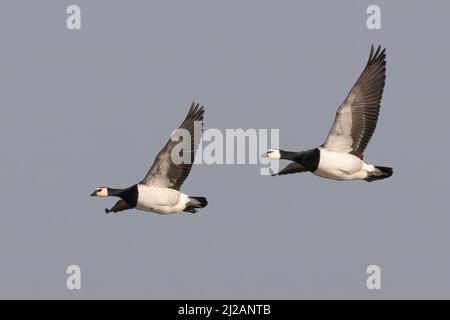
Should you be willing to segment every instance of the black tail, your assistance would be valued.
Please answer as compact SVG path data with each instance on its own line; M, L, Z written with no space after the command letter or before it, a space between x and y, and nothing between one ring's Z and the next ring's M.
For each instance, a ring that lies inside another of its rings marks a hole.
M186 204L186 208L182 211L188 212L195 213L198 211L195 209L199 208L203 208L206 207L208 203L206 197L203 197L189 196L189 202Z
M372 182L372 181L384 179L389 177L393 175L393 168L389 167L377 166L375 166L376 171L373 172L369 177L365 179L365 181Z

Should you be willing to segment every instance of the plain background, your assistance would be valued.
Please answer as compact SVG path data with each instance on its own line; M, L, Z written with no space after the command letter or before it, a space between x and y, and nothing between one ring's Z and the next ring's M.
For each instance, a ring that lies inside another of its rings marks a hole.
M325 298L450 298L450 217L448 212L449 170L449 25L450 4L446 1L375 1L381 6L382 30L369 31L366 27L366 9L373 1L81 1L29 1L0 1L0 143L1 147L0 188L1 199L0 232L0 298L159 298L164 299L231 298L278 299ZM303 174L275 178L259 175L260 165L196 165L183 187L184 193L208 196L209 206L198 213L161 216L134 210L107 216L102 209L112 206L117 199L94 199L88 196L98 186L127 187L142 178L174 128L178 127L192 101L198 101L206 107L205 128L280 128L280 146L288 150L303 150L323 143L338 107L365 65L372 42L387 47L387 79L378 126L364 157L373 164L392 166L395 170L393 178L368 184L364 181L338 182ZM82 31L69 31L66 27L66 7L72 3L82 6ZM82 291L66 290L66 266L76 264L82 268ZM366 289L366 268L373 263L382 269L382 291Z

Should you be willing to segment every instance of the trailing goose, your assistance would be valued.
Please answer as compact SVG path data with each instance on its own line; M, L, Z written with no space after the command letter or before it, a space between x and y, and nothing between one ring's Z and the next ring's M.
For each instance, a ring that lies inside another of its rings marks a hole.
M203 123L204 108L193 103L185 119L177 130L173 134L163 149L159 152L147 174L142 181L128 188L122 189L116 189L105 187L98 187L90 196L102 197L113 196L121 198L111 209L105 209L105 213L116 212L134 208L139 210L148 211L160 214L176 213L181 211L195 213L198 208L202 208L207 205L207 201L205 197L189 196L180 192L180 188L184 181L188 176L194 160L196 151L202 131ZM180 159L172 157L172 153L180 156Z
M337 180L364 180L369 182L390 177L393 173L393 169L389 167L377 166L363 162L364 151L376 127L385 80L386 67L385 56L385 50L379 46L375 53L372 45L368 61L362 73L337 111L334 122L326 140L320 147L305 151L293 152L274 149L269 149L263 156L272 159L285 159L293 161L286 167L274 175L282 175L309 171L318 176L325 178Z

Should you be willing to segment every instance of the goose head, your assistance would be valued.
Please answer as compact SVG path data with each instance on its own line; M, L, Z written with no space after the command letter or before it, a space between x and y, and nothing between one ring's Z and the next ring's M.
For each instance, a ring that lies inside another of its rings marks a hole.
M92 196L103 197L107 197L109 195L108 192L108 188L104 187L99 187L90 195Z
M270 148L272 149L268 149L262 156L263 157L275 160L279 160L281 158L281 154L280 150Z

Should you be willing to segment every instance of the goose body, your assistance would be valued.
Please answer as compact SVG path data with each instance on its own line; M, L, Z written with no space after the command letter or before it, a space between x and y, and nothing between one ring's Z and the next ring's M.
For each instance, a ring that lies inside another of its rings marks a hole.
M150 169L142 181L128 188L122 189L116 189L105 187L98 187L90 196L102 197L113 196L121 198L111 209L105 209L105 213L116 212L134 208L139 210L161 214L167 214L181 212L187 212L196 213L198 208L202 208L207 205L207 201L205 197L200 197L188 196L180 191L181 186L189 174L192 166L202 130L203 120L204 108L197 105L192 104L187 116L181 125L174 133L163 149L159 152ZM182 153L181 159L174 159L173 155L179 155Z
M367 179L371 173L375 171L375 166L367 164L362 160L354 155L331 151L324 148L319 148L320 152L320 161L317 169L313 173L320 177L336 180L358 180Z
M138 184L138 196L136 208L143 211L148 211L162 214L179 212L184 210L189 202L189 196L179 191L173 189L167 188L153 187L141 184Z
M320 177L335 180L364 180L369 182L390 177L393 173L393 169L389 167L377 166L367 163L363 160L365 149L373 134L377 123L382 95L385 83L386 64L385 59L385 50L379 46L375 53L372 45L367 64L362 73L337 111L334 122L326 140L320 147L306 151L296 152L285 151L276 149L269 149L263 156L273 159L284 159L293 161L279 172L272 175L282 175L309 171Z

